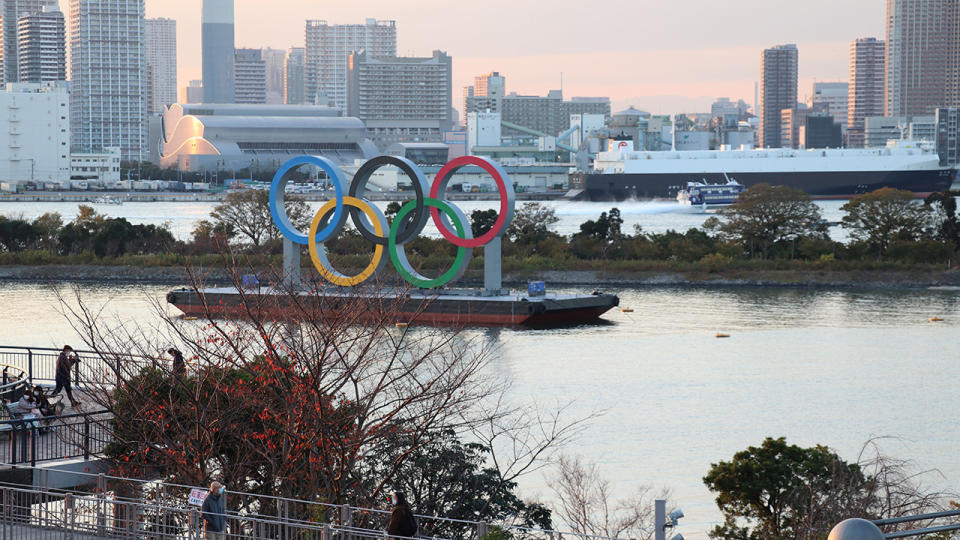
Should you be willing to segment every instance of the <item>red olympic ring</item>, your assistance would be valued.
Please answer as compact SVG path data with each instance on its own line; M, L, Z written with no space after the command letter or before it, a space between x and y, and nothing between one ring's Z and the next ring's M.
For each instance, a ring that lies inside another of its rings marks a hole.
M476 248L484 246L492 241L502 233L512 220L515 197L513 186L505 181L505 175L498 164L475 156L463 156L450 161L438 172L431 189L431 199L444 200L441 192L445 192L449 177L453 176L460 168L470 165L477 166L489 174L497 184L500 196L500 210L493 226L487 233L477 238L471 239L461 238L448 228L441 218L440 210L434 206L430 208L431 216L438 230L449 241L460 248Z

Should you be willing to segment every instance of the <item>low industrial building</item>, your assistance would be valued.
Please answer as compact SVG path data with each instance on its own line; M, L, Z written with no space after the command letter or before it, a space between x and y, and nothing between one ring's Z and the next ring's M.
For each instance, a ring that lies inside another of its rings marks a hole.
M101 153L72 153L70 157L70 176L71 182L83 182L95 186L108 186L121 180L120 164L121 160L121 149L116 147L106 149Z
M166 108L159 126L159 161L163 168L175 167L182 171L195 172L241 170L274 171L291 158L306 154L323 156L339 164L352 164L358 159L368 159L377 155L377 148L366 136L366 128L360 118L340 117L340 110L336 108L306 105L175 104Z

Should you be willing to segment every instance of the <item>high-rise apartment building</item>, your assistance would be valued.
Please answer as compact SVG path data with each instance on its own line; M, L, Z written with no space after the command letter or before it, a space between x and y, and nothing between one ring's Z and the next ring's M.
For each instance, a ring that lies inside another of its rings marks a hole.
M303 104L306 102L305 91L305 48L292 47L288 50L285 62L285 72L284 77L285 99L285 104Z
M18 65L20 82L29 83L42 83L66 80L66 43L65 20L63 13L59 11L46 11L23 16L18 22Z
M885 116L903 116L934 115L937 107L951 107L958 105L958 78L960 71L958 52L960 45L960 14L958 0L887 0L886 85Z
M826 107L827 112L842 129L846 127L848 119L849 89L849 84L846 82L815 82L813 85L813 91L810 97L810 106L812 108L818 105L822 105Z
M145 19L146 53L146 60L149 72L149 80L151 100L149 104L149 112L154 113L161 112L164 106L171 105L177 101L177 64L176 21L170 18Z
M347 88L348 58L350 54L364 50L369 57L378 58L397 57L397 31L395 21L380 21L368 18L364 24L348 25L331 25L324 21L311 20L306 22L305 48L306 60L306 102L324 105L330 102L343 109L347 108Z
M505 77L498 72L490 73L474 77L474 85L464 88L463 116L465 120L467 112L475 112L487 110L497 112L502 109L502 99L506 96Z
M798 87L798 51L796 45L788 44L766 49L762 53L762 66L760 96L760 121L758 141L761 148L781 148L781 111L785 109L794 109L797 103Z
M265 65L266 79L266 104L283 104L285 101L285 64L287 51L269 48L264 48L261 52L262 58Z
M139 161L146 158L145 148L147 139L146 96L147 92L144 25L144 0L70 0L71 82L71 127L73 148L83 152L100 151L112 147L120 148L122 159Z
M850 70L847 131L847 146L853 148L863 148L865 143L865 118L870 117L879 117L884 115L885 105L886 45L884 41L873 38L859 38L850 45Z
M19 56L18 47L19 47L18 28L20 18L44 11L59 11L59 0L0 0L0 28L2 28L2 46L0 46L0 64L2 68L3 83L18 82L20 73L18 60Z
M266 65L260 49L237 49L235 55L235 102L243 104L265 104L267 97L267 88Z
M208 103L235 103L235 77L234 66L235 44L234 0L203 0L202 13L202 65L204 96L204 101Z
M575 97L568 101L564 100L561 90L552 90L545 96L519 95L515 93L506 94L505 78L498 71L474 77L474 84L465 88L463 117L465 120L470 113L501 112L502 120L552 135L558 135L570 127L570 115L579 114L593 114L610 117L610 99L605 97ZM506 136L522 136L521 132L511 129L504 129L502 133Z
M442 51L434 51L432 56L427 58L395 57L373 57L362 51L350 55L348 65L348 102L347 115L359 118L367 124L368 136L382 147L390 143L413 141L426 142L440 142L443 132L451 129L453 124L452 97L452 58Z

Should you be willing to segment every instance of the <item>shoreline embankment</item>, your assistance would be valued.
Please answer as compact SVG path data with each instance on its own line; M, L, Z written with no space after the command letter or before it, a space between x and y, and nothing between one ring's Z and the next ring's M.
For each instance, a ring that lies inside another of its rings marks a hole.
M612 288L675 287L769 287L792 288L877 289L895 290L902 289L955 288L960 292L960 270L801 270L757 270L732 269L715 271L667 271L663 270L617 271L587 270L506 272L503 277L504 287L524 289L530 280L544 280L549 288ZM147 267L135 266L64 265L20 265L0 266L0 282L71 282L110 285L129 285L140 284L182 286L191 281L184 267L166 266ZM195 275L203 276L203 281L210 285L226 285L232 281L224 269L192 268ZM482 286L482 276L469 274L458 284L465 287Z

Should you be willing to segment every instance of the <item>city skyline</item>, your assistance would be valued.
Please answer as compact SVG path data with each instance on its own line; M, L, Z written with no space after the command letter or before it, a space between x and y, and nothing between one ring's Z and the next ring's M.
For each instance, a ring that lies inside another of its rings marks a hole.
M308 0L285 0L269 4L247 0L236 0L237 48L277 48L302 47L306 19L322 19L334 24L361 24L367 18L397 20L399 55L428 57L433 49L446 50L454 59L454 89L469 85L475 75L499 70L511 79L507 91L540 95L560 87L562 71L564 96L610 96L614 109L631 104L655 112L707 110L715 97L724 96L753 102L753 84L760 79L757 51L781 43L796 43L800 51L799 81L801 101L810 96L813 81L847 81L849 76L849 44L859 37L885 37L885 3L878 0L861 0L840 4L819 0L806 1L784 24L784 5L795 3L742 0L735 8L700 0L691 0L680 6L642 2L614 1L605 8L571 16L574 4L545 12L537 6L494 0L485 13L505 13L508 17L478 16L469 7L429 0L417 0L417 9L381 0L373 0L360 4L338 3L321 9ZM146 0L146 16L178 19L179 72L181 84L201 78L200 45L200 3L193 0ZM543 22L532 28L528 23L535 16Z

